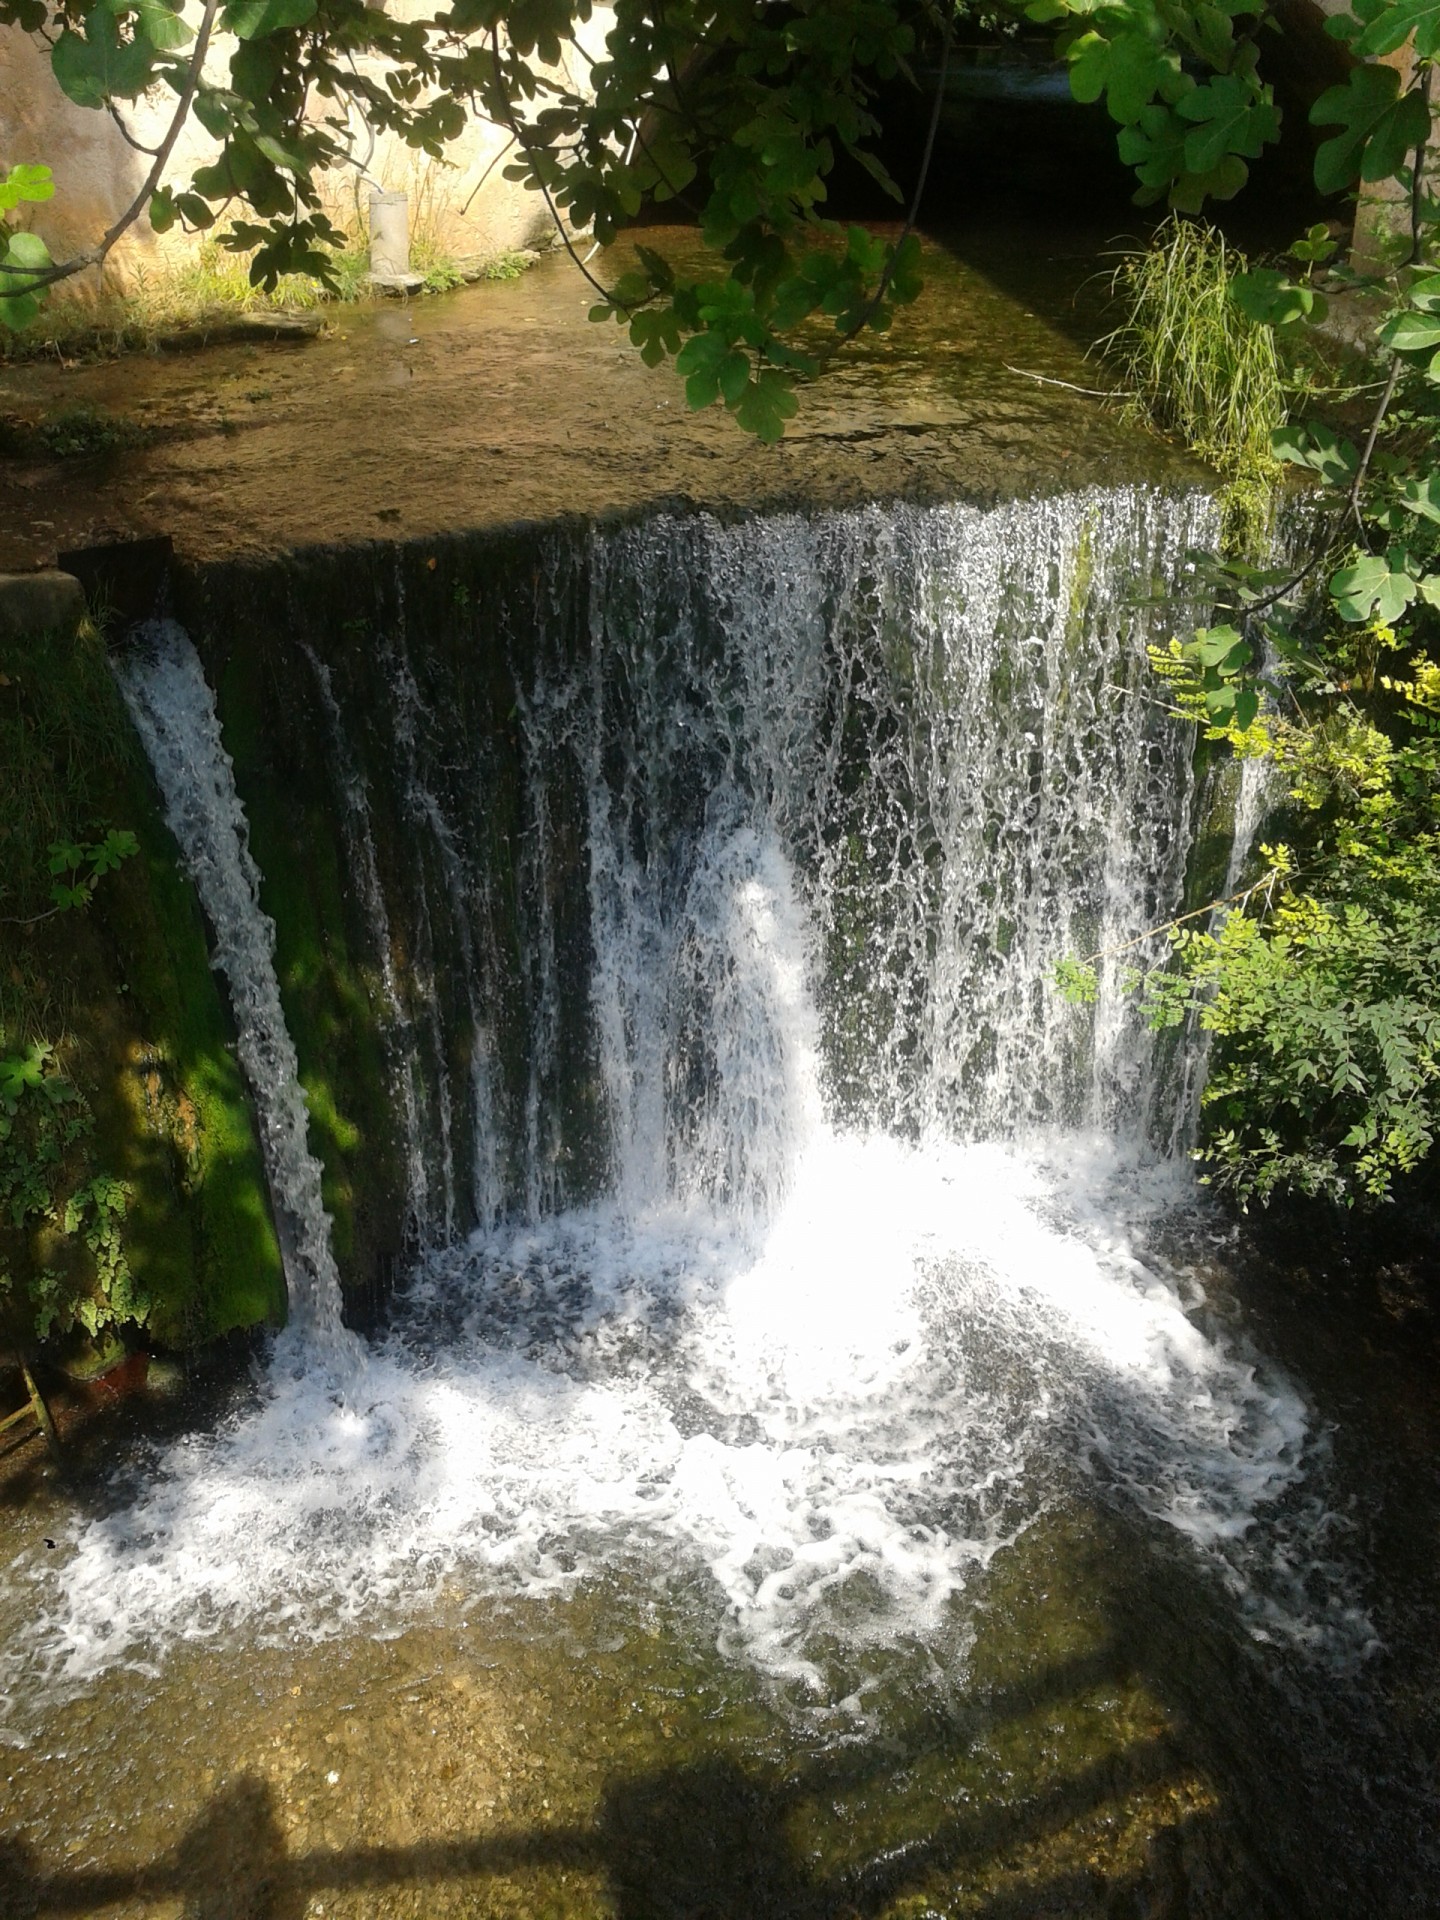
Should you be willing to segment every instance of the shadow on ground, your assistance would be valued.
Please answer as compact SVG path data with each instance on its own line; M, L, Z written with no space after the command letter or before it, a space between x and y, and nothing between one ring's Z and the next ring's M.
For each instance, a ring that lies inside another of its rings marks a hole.
M484 1880L530 1869L602 1869L614 1920L864 1920L886 1913L939 1870L965 1880L967 1869L1066 1823L1114 1792L1115 1781L1108 1767L1067 1781L1052 1794L1019 1808L983 1809L958 1817L929 1836L838 1874L817 1873L797 1854L786 1829L798 1799L856 1784L853 1766L801 1773L788 1788L773 1789L724 1756L622 1780L606 1795L594 1827L501 1828L469 1838L389 1848L287 1852L272 1790L260 1777L244 1776L219 1791L169 1855L131 1869L40 1873L23 1842L0 1842L0 1912L15 1920L95 1914L119 1904L180 1906L186 1920L305 1920L315 1895L450 1886L446 1910L457 1911L454 1883L464 1883L463 1911L484 1912ZM1016 1920L1032 1915L1178 1916L1183 1913L1183 1867L1168 1831L1157 1835L1144 1885L1118 1885L1096 1871L1070 1868L966 1905L978 1920ZM1164 1761L1150 1753L1134 1761L1141 1773Z

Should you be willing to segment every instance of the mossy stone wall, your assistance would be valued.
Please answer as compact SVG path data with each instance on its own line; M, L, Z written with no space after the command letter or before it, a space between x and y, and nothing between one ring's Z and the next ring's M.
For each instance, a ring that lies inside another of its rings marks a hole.
M578 1202L599 1190L607 1166L587 988L590 969L584 796L562 753L540 769L521 714L526 690L547 661L568 678L589 647L585 597L587 528L527 527L407 545L370 544L194 570L176 582L176 612L198 645L212 683L262 879L262 905L276 923L279 987L311 1109L311 1145L321 1160L349 1317L363 1319L416 1242L470 1230L483 1210L477 1162L492 1158L495 1205ZM426 1196L411 1191L398 1085L404 1056L418 1063L417 1122ZM558 1027L537 1070L536 1024L541 1001L555 1006L536 974L542 926L560 988ZM475 1078L488 1075L492 1122L477 1139Z
M26 1343L35 1337L34 1292L48 1270L62 1275L65 1297L95 1324L102 1348L117 1331L176 1348L285 1316L284 1282L255 1131L233 1049L233 1027L209 961L207 932L96 631L0 638L0 1058L51 1047L51 1067L80 1093L93 1121L47 1174L61 1218L11 1210L0 1221L0 1269L11 1277L0 1303L10 1334ZM121 1239L133 1315L118 1330L83 1235L62 1233L65 1198L98 1173L123 1183L126 1193ZM114 827L135 834L140 852L100 879L89 907L51 912L48 847L55 840L94 842ZM69 1310L53 1330L63 1336Z

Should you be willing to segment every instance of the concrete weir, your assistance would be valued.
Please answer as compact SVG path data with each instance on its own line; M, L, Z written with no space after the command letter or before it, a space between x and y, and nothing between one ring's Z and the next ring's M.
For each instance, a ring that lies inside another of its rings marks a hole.
M322 546L411 540L580 515L588 520L686 504L720 511L851 506L882 498L985 501L1144 478L1195 479L1197 469L1104 405L1105 371L1084 352L1106 323L1094 261L1108 234L1011 227L927 244L927 293L884 335L847 349L841 363L803 394L800 414L778 447L759 447L719 408L691 415L672 369L647 370L620 328L586 321L593 295L565 258L546 259L517 281L374 310L333 309L324 336L301 344L270 341L72 366L29 364L0 369L0 405L11 456L0 461L0 568L33 569L68 547L166 534L185 565ZM74 451L56 458L45 420L75 420ZM645 237L682 260L694 237L652 230Z

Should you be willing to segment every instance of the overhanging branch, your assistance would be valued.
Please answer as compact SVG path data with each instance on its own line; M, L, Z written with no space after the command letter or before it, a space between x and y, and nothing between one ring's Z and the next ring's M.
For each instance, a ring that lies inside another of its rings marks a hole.
M36 291L62 281L93 266L101 266L117 242L142 215L159 186L171 154L188 117L198 86L219 6L221 0L206 0L190 64L171 124L154 157L150 171L129 206L96 244L66 261L35 269L7 263L5 274L24 279L26 291Z

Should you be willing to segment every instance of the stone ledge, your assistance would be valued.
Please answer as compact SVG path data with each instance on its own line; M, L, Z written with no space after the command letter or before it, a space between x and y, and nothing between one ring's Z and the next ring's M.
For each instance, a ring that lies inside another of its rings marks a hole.
M49 632L60 632L68 637L76 631L87 610L83 587L75 575L52 569L26 574L0 573L0 639L13 641Z

